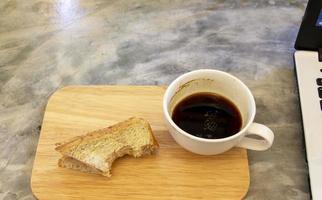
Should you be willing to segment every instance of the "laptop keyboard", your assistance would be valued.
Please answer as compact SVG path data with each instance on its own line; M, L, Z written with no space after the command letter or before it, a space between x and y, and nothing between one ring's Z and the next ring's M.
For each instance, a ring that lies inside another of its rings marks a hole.
M318 86L322 86L322 78L317 78L316 81ZM322 87L318 87L318 93L320 98L322 98ZM321 109L322 111L322 100L320 100Z
M310 51L296 51L294 55L296 72L299 91L300 100L302 115L303 127L305 139L306 152L309 171L311 191L313 199L322 199L322 152L321 148L322 134L322 68L322 62L319 62L318 52Z

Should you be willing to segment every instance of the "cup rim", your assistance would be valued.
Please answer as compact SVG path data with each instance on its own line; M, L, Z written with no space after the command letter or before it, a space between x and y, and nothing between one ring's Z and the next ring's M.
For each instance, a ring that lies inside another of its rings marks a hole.
M163 112L166 119L171 125L173 127L181 134L191 139L196 140L201 142L212 143L228 141L238 137L244 133L249 127L252 123L254 119L256 113L256 109L254 97L250 90L241 80L234 76L226 72L218 70L212 69L200 69L198 70L194 70L187 73L185 73L181 75L171 82L167 89L166 90L163 99ZM203 72L210 73L218 73L233 78L237 83L241 84L250 98L251 106L253 107L253 111L250 116L248 121L244 127L238 132L235 134L228 137L217 139L211 139L201 138L190 134L178 127L172 119L169 112L168 107L167 99L172 98L171 96L170 98L170 91L174 90L176 85L178 85L183 79L195 74L201 73L205 73Z

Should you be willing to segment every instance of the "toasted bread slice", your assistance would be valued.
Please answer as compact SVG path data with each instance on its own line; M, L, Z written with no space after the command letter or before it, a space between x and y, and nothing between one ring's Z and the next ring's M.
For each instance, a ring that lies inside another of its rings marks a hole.
M114 160L125 155L131 155L135 157L139 157L148 154L150 154L159 146L153 135L150 125L146 120L139 118L132 118L114 125L110 127L94 131L82 136L78 136L63 144L56 147L56 150L64 156L59 161L59 166L69 168L76 169L82 171L101 174L105 176L111 176L110 170Z

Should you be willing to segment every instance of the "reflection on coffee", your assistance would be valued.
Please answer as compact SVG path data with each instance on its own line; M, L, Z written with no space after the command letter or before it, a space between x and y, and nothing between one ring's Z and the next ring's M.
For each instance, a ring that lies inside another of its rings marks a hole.
M196 93L192 95L185 98L175 106L172 116L173 121L183 130L192 135L202 138L210 139L214 139L225 138L233 135L239 132L241 128L242 124L242 120L241 115L239 111L232 101L220 95L213 93L204 93Z

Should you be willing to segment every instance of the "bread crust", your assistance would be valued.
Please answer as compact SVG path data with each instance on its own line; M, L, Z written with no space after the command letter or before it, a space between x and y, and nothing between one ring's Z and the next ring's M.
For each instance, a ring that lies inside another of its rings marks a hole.
M63 154L71 147L77 146L79 144L84 141L85 142L92 139L98 138L103 135L108 134L110 134L119 129L124 129L139 121L140 121L144 122L146 126L148 126L149 131L152 144L157 146L158 147L160 146L159 145L153 134L152 129L149 123L144 119L142 118L132 117L124 121L108 127L106 128L96 130L88 133L82 136L78 136L74 137L67 141L62 144L60 143L56 143L56 147L55 150Z

